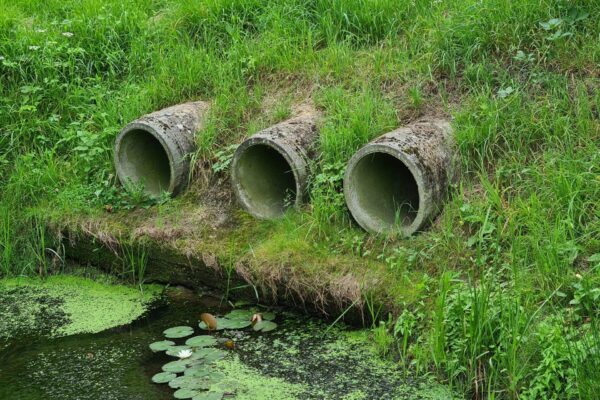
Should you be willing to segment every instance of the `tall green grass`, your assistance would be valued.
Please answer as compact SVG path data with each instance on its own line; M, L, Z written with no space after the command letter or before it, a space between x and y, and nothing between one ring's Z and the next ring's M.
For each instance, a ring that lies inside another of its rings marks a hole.
M427 297L407 306L395 329L404 366L423 372L431 371L470 398L593 398L597 392L598 320L597 294L600 280L600 126L599 122L600 4L594 0L463 0L398 2L389 0L183 0L62 0L0 1L0 275L52 273L53 265L47 258L52 239L44 225L48 219L97 210L108 204L126 209L149 202L123 194L115 182L111 153L113 139L123 124L153 109L192 99L213 99L210 121L198 135L199 151L194 157L201 170L206 162L218 165L204 174L226 173L222 159L246 134L289 115L289 104L309 97L324 114L309 204L299 217L280 222L310 230L307 238L346 252L387 262L390 275L418 269L426 276ZM344 206L341 186L345 163L358 148L376 136L412 120L429 115L452 117L462 179L434 229L412 240L369 240L356 229ZM125 266L141 282L146 261L139 249L130 249Z

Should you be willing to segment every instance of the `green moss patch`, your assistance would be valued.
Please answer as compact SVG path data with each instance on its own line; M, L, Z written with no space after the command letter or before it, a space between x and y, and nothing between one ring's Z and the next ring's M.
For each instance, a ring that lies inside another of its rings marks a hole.
M94 333L129 323L142 315L161 290L158 285L145 286L143 292L137 288L118 285L110 285L83 278L71 276L53 276L43 280L36 278L16 278L0 280L0 337L9 338L18 335L35 336L40 335L56 337L85 333Z

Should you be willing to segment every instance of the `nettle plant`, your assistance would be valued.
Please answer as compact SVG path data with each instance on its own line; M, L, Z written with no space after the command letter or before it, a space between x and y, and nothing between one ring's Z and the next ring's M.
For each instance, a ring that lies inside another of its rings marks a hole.
M177 360L167 362L162 367L162 371L152 377L153 382L159 384L168 384L171 388L175 389L174 398L179 399L205 400L219 400L225 397L234 397L237 390L237 383L218 370L217 361L226 357L227 353L226 349L232 350L235 346L233 340L225 337L216 337L212 335L202 335L194 336L194 328L187 326L177 326L165 330L163 334L167 340L158 341L150 344L150 349L154 352L164 352ZM208 313L201 314L200 329L210 332L225 330L240 330L252 327L255 332L268 332L277 328L277 324L273 321L276 315L271 312L259 312L255 309L248 310L234 310L222 317L216 317ZM177 342L187 338L183 344Z

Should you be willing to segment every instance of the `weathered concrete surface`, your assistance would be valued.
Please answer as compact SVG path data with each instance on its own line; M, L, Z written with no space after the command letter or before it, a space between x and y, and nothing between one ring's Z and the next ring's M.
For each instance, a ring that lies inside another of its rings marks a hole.
M272 126L257 133L242 143L235 152L232 163L231 178L233 190L241 206L255 217L267 219L279 217L291 206L300 207L305 200L309 175L309 163L314 154L314 144L318 134L318 116L315 112L293 118Z
M375 233L391 233L400 231L404 236L409 236L427 226L438 214L445 203L454 172L451 128L449 122L442 120L426 120L416 122L386 134L372 141L358 151L349 161L344 178L344 191L346 202L354 218L365 230Z
M209 107L207 103L199 101L172 106L146 115L130 123L120 132L115 141L114 160L115 166L119 180L126 186L131 183L144 185L144 189L150 196L159 196L164 190L174 196L182 192L187 186L190 164L189 155L196 150L194 135L203 125Z

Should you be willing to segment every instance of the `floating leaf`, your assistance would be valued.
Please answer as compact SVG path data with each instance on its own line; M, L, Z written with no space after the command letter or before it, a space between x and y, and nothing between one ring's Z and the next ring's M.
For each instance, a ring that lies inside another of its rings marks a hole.
M223 392L213 391L209 391L207 392L203 392L193 397L192 400L220 400L223 398L224 394Z
M218 330L219 328L217 319L211 314L209 313L202 313L200 317L202 322L205 324L206 328L202 328L204 329L213 330Z
M190 346L180 345L178 346L172 346L167 349L166 354L174 357L178 357L178 353L183 350L190 350Z
M250 320L255 312L252 310L246 310L236 309L225 315L224 319L225 318L232 320Z
M203 353L203 360L207 363L211 363L222 359L226 357L227 353L221 350L215 349L203 349L207 351Z
M191 376L184 376L186 375L177 377L169 382L169 386L174 389L183 388L195 390L208 390L211 385L210 381Z
M202 394L202 392L201 391L193 390L194 389L181 388L174 392L173 396L177 399L187 399L192 398L197 395Z
M184 371L184 375L186 376L199 377L208 376L213 371L205 364L197 364L192 366L191 366Z
M211 387L211 390L223 392L228 394L232 394L233 393L238 389L239 385L237 381L232 379L227 379L229 380L221 380L223 381L217 383Z
M193 328L192 328L188 326L178 326L176 327L170 328L164 331L163 333L165 337L170 338L181 338L189 336L193 334L194 333Z
M225 318L220 318L219 321L220 326L224 329L229 329L234 330L243 329L250 326L251 325L251 321L250 319L246 320L233 320Z
M255 331L268 332L273 330L277 328L277 324L271 321L263 320L263 321L256 323L253 328Z
M276 316L275 313L271 312L265 312L260 314L262 314L263 321L264 320L271 321L275 319Z
M164 340L162 341L158 341L151 344L150 345L150 349L154 352L164 351L176 344L172 341L168 340Z
M186 345L188 346L195 347L204 347L213 346L217 344L217 340L213 337L209 335L199 335L201 336L196 336L191 338L186 341Z
M178 361L173 361L166 364L162 366L162 370L165 372L180 373L185 371L187 367L187 362L184 360L176 360Z
M251 325L251 320L236 320L238 319L233 320L226 318L217 318L216 330L221 330L225 329L236 330L245 328ZM208 327L204 321L199 323L199 328L206 330L213 330L208 328Z
M166 383L171 381L177 377L178 376L174 373L170 372L161 372L156 374L151 378L153 382L158 383Z

